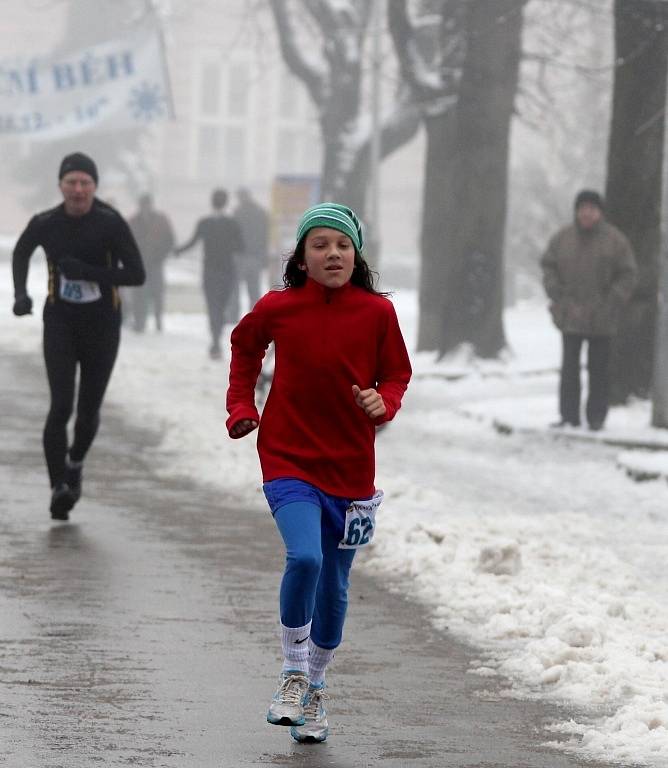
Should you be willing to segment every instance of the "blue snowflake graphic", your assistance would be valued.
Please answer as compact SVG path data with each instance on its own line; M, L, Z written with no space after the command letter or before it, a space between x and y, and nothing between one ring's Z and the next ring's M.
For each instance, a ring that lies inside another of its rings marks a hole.
M145 81L131 90L128 106L135 120L142 120L146 122L161 118L165 115L167 99L160 85L156 83L149 83Z

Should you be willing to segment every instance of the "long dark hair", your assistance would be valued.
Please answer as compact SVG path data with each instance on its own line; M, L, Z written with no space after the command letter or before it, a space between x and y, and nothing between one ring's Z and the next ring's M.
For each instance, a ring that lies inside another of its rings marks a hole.
M283 278L285 288L300 288L306 283L307 277L306 271L300 267L305 264L305 243L306 237L304 235L286 261ZM366 291L375 295L387 296L389 293L379 291L374 287L379 276L377 272L373 271L359 252L355 248L354 266L350 281L354 285Z

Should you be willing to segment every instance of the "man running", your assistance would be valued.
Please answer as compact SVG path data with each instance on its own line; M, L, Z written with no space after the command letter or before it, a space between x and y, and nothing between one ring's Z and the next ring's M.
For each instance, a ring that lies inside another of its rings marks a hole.
M95 197L99 175L94 160L77 151L63 158L59 172L59 187L64 201L56 207L33 216L16 244L13 255L13 273L15 296L13 311L16 316L32 314L32 301L26 288L30 257L38 246L45 250L48 268L48 293L43 312L43 345L51 402L43 434L44 449L52 491L50 510L53 520L67 520L70 511L80 498L83 462L99 427L99 412L115 361L120 338L121 310L118 286L135 286L144 283L145 273L139 250L127 224L118 212ZM73 443L68 447L67 425L73 410L77 365L80 373Z

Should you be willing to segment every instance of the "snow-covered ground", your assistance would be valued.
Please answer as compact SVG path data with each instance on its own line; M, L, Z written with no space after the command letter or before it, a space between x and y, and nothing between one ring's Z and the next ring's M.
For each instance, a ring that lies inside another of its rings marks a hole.
M649 427L649 406L642 402L612 412L607 430L587 441L556 434L545 426L555 418L559 341L542 303L520 305L506 314L510 352L502 362L476 362L464 351L438 364L430 354L413 355L415 376L397 419L378 435L378 484L386 493L374 546L360 555L358 564L429 608L434 622L480 650L470 674L507 679L502 695L536 697L563 703L578 716L552 726L569 748L591 758L668 767L668 566L666 562L668 486L664 481L633 483L617 465L625 457L601 440L615 435L620 443L667 442L667 436ZM228 503L237 501L258 514L266 514L253 436L232 442L226 435L224 401L227 365L208 361L206 320L200 313L169 313L164 334L126 332L107 400L122 408L129 422L162 432L161 446L152 450L157 469L166 474L186 475L218 487ZM40 309L32 317L3 319L0 346L40 355ZM169 263L170 307L192 305L198 271L193 260ZM398 291L394 298L409 347L416 336L416 294ZM37 309L43 296L44 276L37 255L30 282ZM11 303L7 264L0 292L5 308ZM627 450L626 459L639 456Z

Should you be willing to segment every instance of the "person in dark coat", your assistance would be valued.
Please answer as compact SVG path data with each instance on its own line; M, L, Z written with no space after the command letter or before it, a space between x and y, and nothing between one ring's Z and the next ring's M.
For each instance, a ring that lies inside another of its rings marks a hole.
M266 268L268 260L269 220L267 212L252 196L249 190L241 187L237 192L238 204L234 212L234 216L240 227L244 243L244 250L237 259L238 285L237 299L235 308L238 321L239 309L239 298L241 291L241 284L245 283L249 301L249 308L252 308L261 295L260 282L262 270Z
M164 300L164 262L175 243L172 226L167 216L154 208L152 195L146 194L139 197L137 213L128 221L143 258L146 271L146 281L143 286L133 289L132 294L133 326L135 331L142 333L145 329L148 315L151 310L155 318L156 331L161 331Z
M603 200L598 192L583 189L575 198L575 220L553 236L541 261L544 288L550 300L550 311L555 324L562 334L563 351L560 382L560 421L553 426L580 426L580 357L583 344L587 344L589 387L586 409L586 418L590 429L596 431L603 427L608 412L609 390L609 363L611 339L615 334L625 305L631 297L636 282L637 268L631 245L622 232L605 220Z
M210 358L219 359L223 356L220 342L226 316L226 310L237 286L237 274L235 256L243 252L244 244L239 226L235 219L223 213L229 196L224 189L215 189L211 198L213 213L199 220L192 236L187 242L174 250L177 255L191 248L201 240L203 244L204 255L203 276L203 289L206 301L211 335Z

